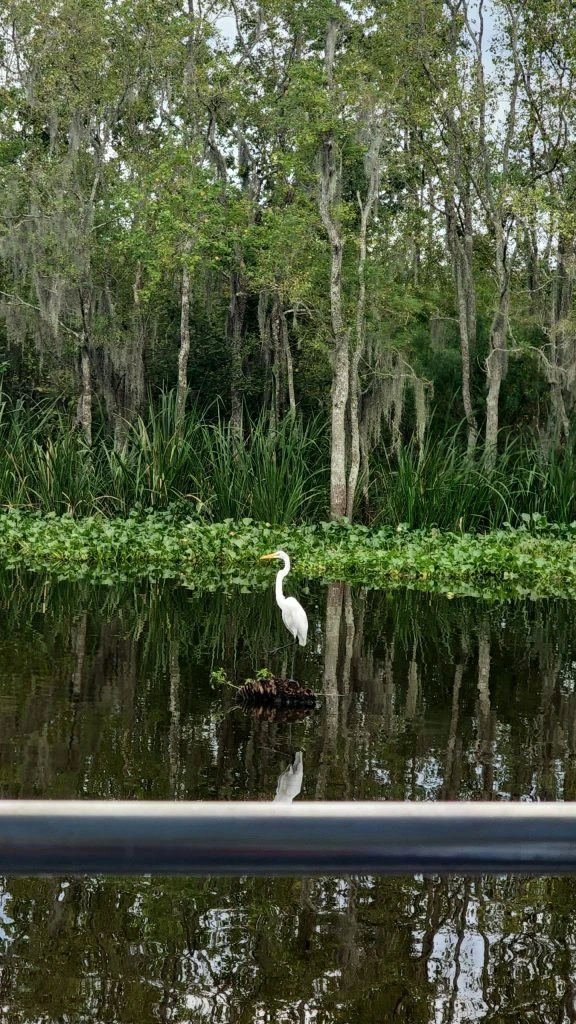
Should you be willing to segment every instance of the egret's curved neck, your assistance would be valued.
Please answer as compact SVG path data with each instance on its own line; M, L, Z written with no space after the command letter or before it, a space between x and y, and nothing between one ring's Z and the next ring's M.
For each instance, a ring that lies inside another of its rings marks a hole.
M285 598L283 592L283 581L290 571L290 558L285 554L283 555L284 563L284 567L278 571L276 578L275 590L276 594L276 601L280 607L284 604Z

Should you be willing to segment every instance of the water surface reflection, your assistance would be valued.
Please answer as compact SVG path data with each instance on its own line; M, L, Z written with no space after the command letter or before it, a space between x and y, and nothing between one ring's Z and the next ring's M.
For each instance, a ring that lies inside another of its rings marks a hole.
M298 677L323 695L313 715L244 712L236 703L234 690L210 683L210 669L222 666L238 681L268 662L265 653L283 640L273 595L201 595L155 587L117 591L13 577L0 581L0 796L213 799L574 799L575 691L576 657L571 604L553 601L487 605L426 595L351 591L342 584L308 592L304 599L310 618L310 645L298 654ZM575 1020L576 893L573 879L360 879L6 879L0 907L0 1004L5 1020L20 1022L246 1021L407 1022ZM267 658L274 671L285 672L281 654Z

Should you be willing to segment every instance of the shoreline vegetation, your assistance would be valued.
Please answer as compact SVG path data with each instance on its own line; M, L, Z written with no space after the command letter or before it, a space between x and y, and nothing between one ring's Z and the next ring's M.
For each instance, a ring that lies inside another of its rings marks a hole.
M375 588L413 587L420 590L500 599L523 595L576 597L576 441L546 457L528 440L504 443L493 468L488 468L481 456L467 453L462 436L430 437L421 447L407 442L393 457L384 448L368 479L361 484L362 499L355 510L359 524L342 518L329 522L328 454L325 425L319 420L304 427L298 418L285 417L271 433L265 416L250 423L240 444L229 424L192 408L182 423L174 415L174 393L168 393L129 429L124 450L116 451L104 430L89 447L51 402L40 403L30 411L0 401L0 563L71 579L86 579L107 583L166 579L195 589L254 588L270 584L270 572L258 564L259 555L280 546L289 550L299 576L320 581L342 581Z
M170 512L184 520L192 516L205 523L244 519L281 524L315 523L343 518L375 528L403 523L411 529L438 529L460 533L473 533L552 522L565 527L576 520L576 432L564 445L547 452L536 436L501 436L500 449L493 465L488 465L480 452L468 452L463 424L445 434L429 433L423 442L409 439L393 451L383 442L374 454L370 470L361 476L353 516L331 517L329 502L329 427L322 415L305 424L300 416L287 415L271 429L266 414L246 419L239 437L215 404L208 413L193 405L181 421L176 414L176 394L171 390L150 401L146 412L127 427L120 449L102 422L89 446L56 402L44 399L29 406L13 402L0 388L0 509L16 509L81 518L97 515L121 519L135 512Z
M518 529L499 529L481 535L437 530L410 530L407 526L371 528L344 521L284 527L247 519L206 524L195 520L184 520L168 512L135 513L126 518L59 516L19 510L0 512L0 564L5 568L23 568L69 580L84 579L106 584L141 580L169 580L192 589L249 591L271 585L272 573L258 561L261 554L275 547L285 547L293 558L294 576L323 582L342 581L371 588L392 589L404 587L454 596L476 596L498 600L516 597L576 597L576 524L560 528L535 517Z

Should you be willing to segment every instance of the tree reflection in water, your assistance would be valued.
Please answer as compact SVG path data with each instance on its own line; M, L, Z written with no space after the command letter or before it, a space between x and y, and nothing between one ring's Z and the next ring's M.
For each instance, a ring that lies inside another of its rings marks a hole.
M221 665L237 680L266 663L262 653L276 644L278 625L271 595L199 595L153 587L127 592L12 578L0 582L0 796L272 800L295 752L301 751L306 772L292 786L296 799L575 799L575 656L571 606L560 601L490 605L418 595L355 591L339 584L309 594L310 641L299 662L299 677L325 694L315 714L245 713L234 705L234 692L210 685L210 669ZM554 1021L576 1021L575 879L358 877L351 879L32 879L6 878L0 907L0 1007L7 1022L54 1022L261 1021L375 1022Z

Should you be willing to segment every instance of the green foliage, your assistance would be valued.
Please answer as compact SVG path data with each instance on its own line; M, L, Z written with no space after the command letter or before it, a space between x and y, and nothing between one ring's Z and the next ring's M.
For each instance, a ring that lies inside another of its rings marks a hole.
M413 442L408 443L394 458L385 454L375 463L370 494L372 521L377 524L383 521L406 524L411 528L437 528L462 531L489 530L509 525L522 527L533 514L544 518L550 523L569 524L576 519L576 497L573 484L576 471L576 439L548 454L536 440L509 441L500 454L493 469L487 470L481 454L469 455L457 433L444 438L428 438L421 449Z
M287 416L272 434L268 428L265 418L261 417L253 427L247 439L239 444L228 424L204 425L201 432L200 464L204 480L209 487L206 502L211 519L251 517L263 521L291 523L298 519L325 513L325 496L327 492L327 468L318 427L315 423L304 431L297 421Z
M47 513L82 515L102 514L127 516L134 509L180 510L180 515L196 514L206 520L250 517L270 522L287 523L325 514L327 463L319 422L303 428L297 420L287 417L272 434L264 416L251 425L245 441L239 445L225 422L210 423L191 408L182 427L177 421L174 393L167 393L128 427L126 449L119 453L103 433L88 450L81 435L71 427L68 419L49 401L24 411L20 405L11 408L7 400L0 398L0 506L34 508Z
M209 681L212 688L221 688L222 686L231 685L226 671L223 667L219 667L210 671Z
M108 583L146 578L175 580L191 588L207 590L263 588L270 585L275 575L259 561L261 553L281 546L293 556L295 574L326 581L341 580L376 587L410 586L424 590L504 598L511 595L576 595L576 522L562 529L550 527L542 517L533 516L519 529L498 530L485 535L384 527L376 530L343 522L280 528L248 519L207 524L192 520L183 522L170 513L133 514L126 519L83 518L13 511L0 515L0 562L11 568L18 566L56 574L63 579L88 579Z
M510 519L510 493L504 465L500 462L495 472L487 473L480 459L468 457L461 444L453 436L446 439L433 440L429 437L421 450L413 441L408 444L393 458L384 453L381 461L375 465L371 495L371 501L375 522L388 521L407 524L411 528L439 527L443 529L462 530L489 529Z
M281 525L325 519L329 469L326 433L318 419L306 427L288 415L272 433L264 416L247 426L246 437L239 444L226 421L210 421L192 406L182 426L177 423L174 393L166 393L128 428L125 451L115 451L108 436L101 432L90 449L64 413L47 400L26 409L0 396L0 507L34 509L47 514L82 516L122 516L156 510L184 520L192 516L205 523L247 519ZM394 458L384 452L374 459L367 516L372 526L405 524L411 529L440 529L467 533L539 522L569 525L576 517L576 500L573 483L576 473L576 439L546 455L541 446L526 441L508 442L492 471L487 471L480 456L468 456L456 433L444 439L428 439L422 449L408 442Z
M229 390L231 287L242 305L240 380L235 382L255 417L271 407L277 382L279 408L287 406L285 358L261 311L272 294L289 324L297 406L312 418L330 401L330 247L318 208L318 158L328 139L336 148L342 179L330 202L342 239L342 297L344 318L354 337L358 299L359 204L366 198L366 165L372 139L380 134L378 208L369 226L364 270L366 351L360 365L366 427L372 386L387 379L386 353L395 345L415 373L431 382L442 423L462 417L462 372L453 259L447 240L446 211L470 205L470 254L476 329L471 340L471 403L482 426L489 338L496 303L494 224L508 225L513 262L510 285L510 363L500 398L500 422L527 430L544 427L553 407L550 384L560 381L571 413L574 348L571 242L574 236L574 147L540 134L543 126L573 120L574 106L553 69L569 66L574 54L569 5L555 10L551 35L546 4L495 4L494 31L482 78L474 71L474 19L452 18L445 5L391 0L384 12L363 2L300 4L248 1L238 6L235 42L221 38L217 8L199 12L168 0L122 3L7 0L0 15L0 49L5 73L0 88L0 184L6 196L0 211L1 354L13 371L5 375L14 394L49 385L56 394L63 378L78 397L78 343L88 337L94 397L105 398L109 419L133 418L141 403L141 372L152 389L174 382L180 329L179 290L185 266L190 277L191 343L189 382L205 407ZM122 460L94 445L86 485L65 470L87 460L69 437L64 448L30 450L12 490L22 486L23 502L89 511L90 495L98 494L102 508L124 513L135 500L158 507L191 492L187 455L165 450L168 474L133 453L155 447L150 416L137 424L141 436ZM507 472L486 482L476 466L467 468L464 518L470 526L504 521L524 492L522 472L509 492ZM428 512L416 493L423 475L432 480L435 453L414 488L409 465L398 468L395 498L377 469L379 493L395 514L415 524ZM263 497L249 493L236 466L231 496L221 478L210 497L212 514L274 516ZM568 476L560 459L546 497L549 508L570 505ZM524 67L515 117L491 117L496 108L505 111L518 62ZM332 18L339 25L331 86L325 65L326 28ZM227 438L221 432L210 440L217 478L226 463ZM449 525L449 500L439 496L429 515ZM439 465L442 478L460 487L459 466ZM550 352L563 352L564 363L546 368ZM535 497L526 493L518 514L534 509ZM520 111L533 110L533 138ZM512 131L510 147L501 145L506 123Z

